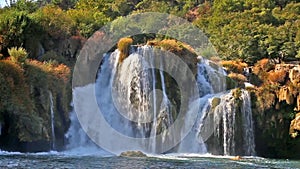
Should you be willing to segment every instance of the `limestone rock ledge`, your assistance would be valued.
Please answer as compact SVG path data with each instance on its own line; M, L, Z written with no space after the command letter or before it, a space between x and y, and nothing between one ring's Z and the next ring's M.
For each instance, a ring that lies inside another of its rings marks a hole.
M297 137L298 133L300 130L300 113L296 114L296 115L295 119L291 121L290 128L290 134L293 138Z

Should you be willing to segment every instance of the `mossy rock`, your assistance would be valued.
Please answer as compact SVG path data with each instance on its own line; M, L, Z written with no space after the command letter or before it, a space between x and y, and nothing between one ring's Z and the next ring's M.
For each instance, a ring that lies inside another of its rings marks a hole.
M230 77L226 76L226 89L228 90L236 88L238 85L238 83L232 79Z
M232 92L233 96L235 100L240 100L240 98L242 94L242 90L239 88L235 88L237 89L233 89Z
M221 100L222 99L216 97L212 99L211 108L213 112L215 108L220 104Z
M173 39L164 39L166 40L156 41L152 41L147 43L163 50L168 51L174 54L184 61L188 66L193 73L196 74L197 72L197 64L198 62L197 55L193 49L189 46L188 45Z

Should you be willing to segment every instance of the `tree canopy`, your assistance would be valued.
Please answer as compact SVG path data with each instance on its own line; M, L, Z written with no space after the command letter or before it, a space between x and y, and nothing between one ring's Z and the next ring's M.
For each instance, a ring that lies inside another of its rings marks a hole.
M46 36L55 39L63 39L72 36L79 36L87 38L109 21L131 14L150 11L168 13L187 18L192 14L192 19L193 23L207 34L217 50L219 55L222 59L233 60L240 60L252 64L258 60L264 58L268 58L274 61L278 62L300 58L300 0L264 0L260 1L254 0L167 0L160 1L156 0L64 0L39 0L35 1L29 0L6 1L9 6L0 9L0 51L4 56L7 55L7 49L16 46L26 46L25 43L32 39L39 39Z

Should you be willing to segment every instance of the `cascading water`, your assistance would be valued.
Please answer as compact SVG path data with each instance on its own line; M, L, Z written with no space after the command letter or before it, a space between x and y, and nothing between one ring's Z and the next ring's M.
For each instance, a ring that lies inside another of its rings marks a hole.
M53 92L49 91L50 103L50 109L51 117L50 115L51 119L51 140L52 138L51 143L51 150L55 150L55 131L54 126L55 128L54 123L55 122L54 119L55 121L54 116L54 106L52 93Z
M190 110L193 111L194 107L200 105L200 110L205 110L208 106L208 99L212 97L214 93L222 92L226 90L226 86L224 84L226 84L225 79L225 72L218 67L215 69L210 66L209 61L199 57L198 59L200 60L198 64L197 77L197 82L199 90L199 94L200 98L190 104ZM187 136L183 140L179 146L178 152L185 153L208 153L203 139L199 131L199 130L206 112L200 111L197 117L196 123L193 128ZM185 124L189 124L194 119L186 118ZM215 84L222 84L218 86Z
M152 80L152 85L153 101L153 123L150 136L154 139L151 140L150 148L151 147L152 152L155 152L156 150L156 140L155 136L157 135L157 112L156 97L157 99L156 94L156 82L155 69L153 69L151 70ZM153 59L151 63L150 63L153 67L154 63ZM154 57L152 54L152 58L154 59ZM146 51L143 53L146 54Z
M69 152L67 153L84 155L93 154L98 154L98 153L102 154L103 152L99 147L92 142L86 134L84 130L82 129L77 117L76 113L73 111L70 116L70 118L71 124L69 129L65 136L68 140L68 144L66 146L66 150Z
M241 110L243 117L244 121L243 125L244 137L243 136L244 140L245 143L243 149L245 150L245 154L248 155L256 155L255 150L254 130L254 126L252 118L251 99L251 98L248 92L243 90L243 94L241 95L243 102L242 110Z
M205 135L205 138L207 145L208 152L215 154L232 155L255 155L255 147L253 129L254 131L252 118L251 103L249 93L245 90L236 89L228 92L223 93L210 98L207 106L202 110L203 114L202 124L199 129L199 135Z
M163 59L160 60L160 69L149 69L157 60L154 55L153 48L149 46L141 46L133 49L130 55L119 64L119 56L120 52L117 50L109 54L106 54L98 72L95 84L96 96L99 107L105 118L112 128L126 136L140 138L151 138L149 142L142 143L141 147L136 147L137 150L144 146L149 147L150 153L154 153L161 149L162 143L173 138L166 130L175 121L176 103L169 96L171 88L165 84L172 83L164 71ZM194 122L193 118L189 116L189 111L194 111L200 104L200 110L197 117L196 122L189 134L184 139L185 133L177 133L182 136L182 140L180 144L169 152L192 153L209 153L229 155L255 155L254 146L254 140L250 96L245 90L241 90L241 93L238 99L234 98L232 92L226 92L226 79L223 69L204 59L200 58L198 65L197 80L200 98L195 100L191 100L188 111L185 116L183 128ZM74 112L71 117L72 122L69 131L66 135L70 143L67 148L83 147L88 145L91 147L96 147L87 137L87 136L81 128ZM163 135L162 140L157 140L155 136L159 134Z

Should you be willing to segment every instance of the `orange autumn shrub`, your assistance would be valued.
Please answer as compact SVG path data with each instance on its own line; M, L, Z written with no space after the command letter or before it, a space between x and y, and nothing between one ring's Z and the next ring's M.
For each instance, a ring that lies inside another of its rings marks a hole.
M279 71L275 71L277 72L273 71L270 71L268 74L268 80L275 83L284 83L287 75L287 72L283 70Z
M268 60L270 59L263 59L259 61L253 66L253 73L259 77L257 78L264 79L268 79L269 73L268 75L268 71L272 70L273 68L274 70L275 65Z
M247 80L247 78L242 74L235 73L231 73L227 76L234 80L238 81L239 82L246 82Z
M243 73L245 67L246 68L248 65L246 63L239 61L221 61L221 65L226 68L229 72L239 73L239 74Z
M274 64L269 61L271 60L267 59L264 59L260 60L255 64L253 68L253 72L256 74L260 74L258 73L262 71L266 72L269 71L274 68Z

